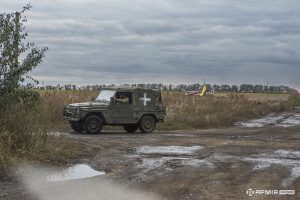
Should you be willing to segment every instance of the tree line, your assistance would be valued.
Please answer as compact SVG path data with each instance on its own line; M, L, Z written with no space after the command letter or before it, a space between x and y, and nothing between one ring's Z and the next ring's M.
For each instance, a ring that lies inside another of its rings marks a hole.
M113 84L88 85L79 87L73 84L63 85L59 84L55 86L50 85L37 87L38 89L45 90L101 90L102 88L117 87L138 87L158 90L167 91L187 92L196 91L202 90L203 84L196 83L194 84L176 84L178 85L170 84L158 84L152 83L154 84L123 84L119 85ZM297 93L298 91L288 86L283 85L279 86L257 85L247 84L235 85L221 84L223 85L211 84L205 84L208 92L229 92L252 93Z

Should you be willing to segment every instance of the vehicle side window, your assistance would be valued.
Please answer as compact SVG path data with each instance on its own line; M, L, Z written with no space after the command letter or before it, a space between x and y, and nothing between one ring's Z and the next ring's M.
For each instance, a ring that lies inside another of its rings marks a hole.
M116 102L123 103L132 104L132 92L117 92L115 98Z

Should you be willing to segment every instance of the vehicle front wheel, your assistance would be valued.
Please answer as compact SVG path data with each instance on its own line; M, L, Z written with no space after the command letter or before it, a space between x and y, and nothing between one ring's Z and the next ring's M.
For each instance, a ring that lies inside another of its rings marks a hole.
M84 131L84 129L81 122L71 122L70 121L71 127L75 132L79 132L79 133Z
M139 125L139 127L142 133L149 133L153 132L156 126L156 122L154 118L151 116L145 116L140 120Z
M129 125L125 125L123 126L126 131L130 133L131 133L135 132L138 128L138 125L136 124L133 124Z
M84 127L86 132L90 134L94 134L98 133L102 130L103 124L102 119L99 117L95 115L90 115L92 116L87 117L84 122Z

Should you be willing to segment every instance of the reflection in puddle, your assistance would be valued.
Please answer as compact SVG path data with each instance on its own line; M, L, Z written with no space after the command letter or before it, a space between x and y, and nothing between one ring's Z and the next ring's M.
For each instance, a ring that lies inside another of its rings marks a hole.
M46 177L46 181L51 181L49 182L57 181L61 181L79 179L88 178L105 174L105 172L98 171L93 169L88 165L84 164L78 164L64 170L56 172Z
M199 146L193 146L189 147L181 146L142 146L137 149L137 153L142 154L159 154L178 155L192 155L195 151L203 149L205 147Z
M11 192L2 194L2 190L0 190L0 199L8 199L6 197L10 197L9 199L15 199L17 194L20 200L24 197L29 197L29 199L48 200L108 200L112 199L131 200L160 200L165 199L151 192L146 192L129 187L128 184L119 184L108 177L104 178L97 175L102 175L105 173L103 172L96 171L87 165L76 165L69 169L63 170L55 170L61 172L59 173L53 174L54 167L34 166L27 164L19 166L18 173L22 182L18 183L23 188L15 188L12 192L18 192L16 195ZM76 180L65 182L58 182L60 181L69 179L78 179ZM86 177L97 176L93 178ZM77 178L86 178L88 179L79 179ZM49 181L58 181L56 182L47 182ZM14 195L12 197L7 195ZM46 176L51 174L52 176ZM48 181L45 180L48 177Z

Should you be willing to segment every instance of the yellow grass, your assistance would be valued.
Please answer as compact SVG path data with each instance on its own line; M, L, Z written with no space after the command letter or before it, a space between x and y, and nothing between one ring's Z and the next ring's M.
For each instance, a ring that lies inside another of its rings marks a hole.
M163 92L162 95L163 103L167 108L167 115L165 123L157 125L159 129L178 129L199 128L222 127L230 126L234 122L260 116L270 112L276 112L291 108L286 103L290 95L283 94L283 95L274 94L270 95L262 94L243 94L225 93L213 95L208 95L203 97L197 96L185 96L184 93L174 92ZM69 129L69 126L65 119L63 119L62 114L63 106L72 103L89 101L99 93L99 91L44 91L41 93L42 101L42 106L39 113L43 123L46 124L53 129Z
M290 95L291 94L284 93L286 94L276 93L236 93L238 95L244 96L248 98L249 100L258 101L266 102L275 101L287 101L289 99ZM216 93L215 96L227 96L235 93L230 93L220 92L221 93Z
M200 128L209 128L214 127L214 128L230 126L237 121L243 120L260 116L270 112L276 112L288 109L288 105L285 105L286 100L279 96L278 99L274 98L271 100L264 99L264 95L256 95L256 98L250 98L242 94L226 94L208 95L203 97L195 96L186 96L181 93L165 93L163 97L164 102L168 109L168 115L166 119L166 123L159 127L165 129Z
M97 96L98 92L96 91L86 91L88 90L80 91L64 91L56 90L58 91L53 90L55 91L45 91L41 92L41 99L42 101L40 105L40 111L39 113L42 123L46 125L52 129L65 129L67 126L69 129L69 125L63 117L62 115L63 109L64 106L69 104L71 103L82 102L91 101L92 97L93 97Z

